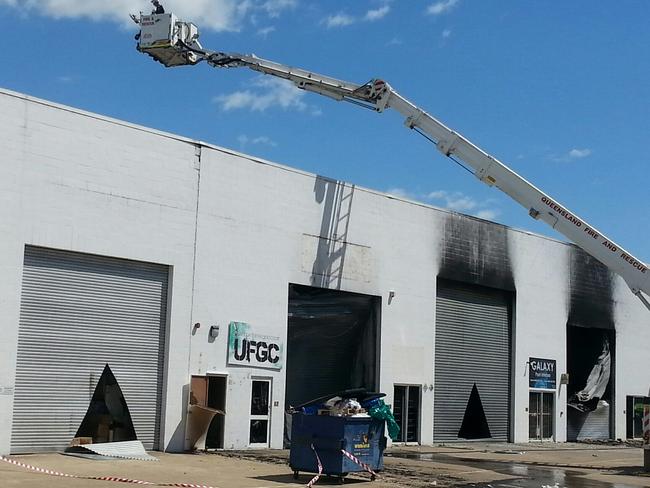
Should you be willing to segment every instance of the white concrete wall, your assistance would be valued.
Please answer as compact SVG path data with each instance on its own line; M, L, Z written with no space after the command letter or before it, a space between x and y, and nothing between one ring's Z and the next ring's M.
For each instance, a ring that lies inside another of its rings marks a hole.
M560 384L560 375L567 372L566 357L566 341L568 286L567 276L569 247L550 240L545 240L533 235L521 232L510 232L509 236L511 248L514 249L513 258L516 292L514 317L513 360L513 408L514 442L527 442L529 433L529 390L528 362L531 357L556 360L557 385L555 400L556 409L555 422L555 441L566 442L566 386Z
M190 374L228 374L225 434L225 448L247 448L251 378L268 376L273 382L271 447L282 446L285 372L226 366L228 324L232 321L250 322L257 333L280 336L286 345L288 283L325 286L382 297L380 386L391 404L394 383L423 385L421 439L424 444L432 442L435 323L436 284L447 212L328 180L221 149L0 91L0 292L0 452L9 452L23 253L26 244L160 263L173 267L165 398L164 441L170 451L184 448L184 408ZM556 359L558 374L566 371L566 327L568 310L570 246L553 240L502 227L506 237L516 291L513 345L513 441L528 440L528 357ZM625 437L625 396L646 394L650 361L643 353L650 341L647 313L619 283L617 287L616 434ZM323 238L346 242L346 260L341 274L327 272L338 267L323 251ZM566 440L566 390L557 386L556 441ZM332 227L338 207L345 216L351 193L350 215L336 228ZM220 335L214 341L208 338L209 325L220 325ZM396 295L388 304L389 291ZM202 323L196 331L191 324Z
M332 219L332 195L341 190L342 199L351 193L351 188L307 174L204 148L202 160L194 318L202 324L219 324L223 333L211 344L203 327L192 339L192 374L226 372L227 326L230 321L244 321L254 326L257 332L280 336L286 345L288 283L312 285L314 259L318 253L319 237ZM354 189L347 239L346 259L340 289L382 297L383 307L381 330L381 390L392 395L393 383L433 384L433 328L437 253L434 245L437 213L426 207L408 204L362 189ZM254 369L230 368L226 423L226 448L242 448L248 446L248 414L251 375L267 375L274 379L274 399L280 402L273 412L271 447L281 447L283 434L284 372L272 373ZM424 414L423 442L430 442L432 437L431 414ZM432 392L423 396L423 411L432 412ZM387 302L390 289L397 293L389 306Z
M23 98L4 92L0 94L0 197L2 201L0 208L0 273L0 387L14 387L21 281L24 246L31 245L159 263L173 267L173 281L170 291L170 322L165 405L164 436L166 446L182 448L184 434L182 430L183 388L187 381L188 354L197 176L193 146L125 125ZM0 394L0 452L9 452L13 395Z
M616 335L614 389L615 403L613 412L614 416L615 438L620 439L626 439L626 396L648 396L650 387L650 324L650 313L632 293L622 279L617 279L616 296L619 306L615 309L617 326Z

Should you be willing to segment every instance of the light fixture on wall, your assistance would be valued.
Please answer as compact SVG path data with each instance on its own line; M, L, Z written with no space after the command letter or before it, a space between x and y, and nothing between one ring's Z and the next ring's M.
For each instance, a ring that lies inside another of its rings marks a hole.
M212 325L210 328L209 332L209 336L210 338L214 338L218 337L219 333L219 325Z
M390 290L389 292L388 299L388 304L392 304L391 303L394 298L396 294L394 290Z

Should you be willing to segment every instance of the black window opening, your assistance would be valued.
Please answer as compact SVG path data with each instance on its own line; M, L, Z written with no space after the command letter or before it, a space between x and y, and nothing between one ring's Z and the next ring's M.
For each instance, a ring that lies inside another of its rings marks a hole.
M641 396L626 396L626 435L627 439L643 439L643 425L644 405L647 397Z
M394 385L393 413L397 423L400 428L400 433L397 442L412 443L419 442L421 391L421 386Z

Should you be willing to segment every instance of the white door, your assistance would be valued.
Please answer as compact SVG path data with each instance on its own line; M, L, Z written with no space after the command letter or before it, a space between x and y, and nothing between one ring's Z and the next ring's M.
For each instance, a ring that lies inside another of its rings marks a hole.
M269 447L270 418L271 390L272 380L265 378L253 378L251 389L250 419L249 426L249 445L252 447Z

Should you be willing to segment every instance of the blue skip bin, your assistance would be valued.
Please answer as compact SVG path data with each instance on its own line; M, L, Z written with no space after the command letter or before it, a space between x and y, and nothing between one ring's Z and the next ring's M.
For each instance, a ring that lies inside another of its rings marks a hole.
M342 450L351 454L375 472L383 469L383 453L386 447L386 439L384 435L384 421L367 417L342 417L322 415L307 415L295 412L292 416L290 466L294 473L294 478L298 477L299 472L318 473L318 463L314 449L318 455L325 475L338 476L341 482L348 473L366 471L364 468L347 457Z

